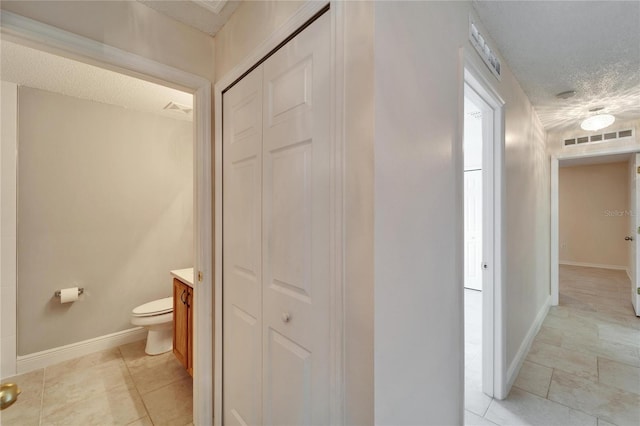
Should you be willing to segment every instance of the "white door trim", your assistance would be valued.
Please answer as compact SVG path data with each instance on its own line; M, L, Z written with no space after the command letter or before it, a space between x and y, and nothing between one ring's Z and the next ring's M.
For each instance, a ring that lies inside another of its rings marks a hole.
M333 166L336 171L332 184L332 229L331 242L332 264L331 273L333 285L331 291L331 363L331 424L338 425L344 424L344 347L343 338L344 332L343 319L344 315L343 296L343 208L344 204L343 185L344 164L343 160L344 106L344 27L343 6L339 0L329 2L307 2L280 27L271 34L236 66L215 83L214 92L215 163L214 167L215 197L214 217L215 253L214 323L215 327L214 354L222 354L222 192L222 94L229 86L248 71L287 38L330 4L331 29L332 50L331 55L331 103L333 110L331 131L334 139ZM214 424L218 426L222 425L222 356L214 356Z
M202 271L202 280L196 282L194 364L194 424L210 424L213 414L212 376L213 372L212 302L213 298L212 275L212 238L211 125L211 84L207 79L114 47L2 10L1 21L2 36L12 41L42 50L141 78L190 92L194 95L194 242L194 268L197 281L197 271Z
M551 245L550 249L551 295L551 305L556 307L559 303L559 165L560 161L574 159L594 157L639 152L640 148L637 142L635 129L633 136L635 146L611 147L607 147L586 152L574 153L576 152L562 152L551 156L551 198L550 202L551 210Z
M485 235L483 231L483 241L492 239L493 249L488 253L483 253L483 259L487 266L488 281L483 279L483 344L483 373L491 379L483 381L483 392L498 399L504 399L508 393L506 354L506 338L504 317L505 297L503 286L506 265L504 261L504 205L503 201L505 192L504 177L504 101L497 92L476 67L475 63L467 58L463 52L464 75L461 86L464 94L464 85L468 85L493 111L493 127L491 132L486 134L493 143L483 145L483 169L493 170L487 182L489 191L483 198L483 222L489 230ZM489 280L494 285L485 285Z

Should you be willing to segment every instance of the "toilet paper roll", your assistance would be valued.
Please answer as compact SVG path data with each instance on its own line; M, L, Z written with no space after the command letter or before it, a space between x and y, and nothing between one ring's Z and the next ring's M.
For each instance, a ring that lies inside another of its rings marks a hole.
M78 291L78 287L73 287L69 288L66 288L61 290L60 300L61 304L73 302L77 300L79 296Z

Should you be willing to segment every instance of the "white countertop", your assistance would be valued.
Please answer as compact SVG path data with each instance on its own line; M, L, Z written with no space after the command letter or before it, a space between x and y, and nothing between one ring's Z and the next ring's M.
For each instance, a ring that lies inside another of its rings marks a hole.
M193 272L193 268L185 268L187 269L174 270L170 271L171 275L180 280L180 281L193 288L194 277Z

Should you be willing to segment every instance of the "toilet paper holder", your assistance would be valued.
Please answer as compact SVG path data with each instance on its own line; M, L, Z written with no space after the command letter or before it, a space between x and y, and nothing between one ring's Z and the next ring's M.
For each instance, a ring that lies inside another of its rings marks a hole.
M54 297L60 298L61 296L61 290L58 290L54 292ZM82 295L84 291L84 288L78 288L78 295Z

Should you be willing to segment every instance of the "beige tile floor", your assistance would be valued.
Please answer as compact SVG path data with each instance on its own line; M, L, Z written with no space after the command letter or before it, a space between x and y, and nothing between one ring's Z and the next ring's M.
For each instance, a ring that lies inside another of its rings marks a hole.
M630 284L625 272L593 268L564 266L560 267L560 305L551 309L532 345L527 357L507 399L502 401L490 400L484 413L481 406L466 405L465 425L585 425L610 426L640 425L640 320L633 312L630 299Z
M494 400L481 393L480 384L480 338L481 322L480 309L481 293L465 291L466 335L465 425L581 425L608 426L640 425L640 319L633 314L630 303L630 284L624 272L600 269L561 266L560 305L551 309L536 338L508 398L502 401ZM23 391L18 402L0 413L0 424L8 426L51 425L171 425L184 426L192 423L192 380L171 353L153 357L144 355L144 342L137 342L114 349L93 354L15 377Z
M23 392L15 404L0 413L1 426L62 425L66 426L113 425L170 425L183 426L192 424L192 379L175 358L172 352L156 356L147 356L144 352L144 340L68 361L2 381L18 383Z

